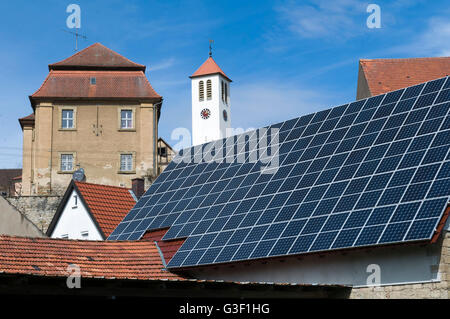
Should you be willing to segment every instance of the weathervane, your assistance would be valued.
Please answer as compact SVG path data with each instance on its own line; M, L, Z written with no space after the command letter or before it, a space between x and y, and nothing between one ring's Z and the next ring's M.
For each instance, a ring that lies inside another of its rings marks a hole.
M86 40L87 38L88 37L84 35L79 33L76 31L74 32L66 30L63 29L63 31L71 34L75 36L75 50L74 50L75 52L78 51L78 37L79 37Z
M212 57L212 43L215 41L213 40L209 40L209 57Z

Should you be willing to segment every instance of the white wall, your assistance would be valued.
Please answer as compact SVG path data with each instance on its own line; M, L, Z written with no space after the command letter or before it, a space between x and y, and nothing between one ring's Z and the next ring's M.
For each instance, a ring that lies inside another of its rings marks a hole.
M414 283L439 281L440 276L437 271L440 258L440 248L436 245L399 245L391 247L382 247L365 250L349 251L347 253L337 252L320 255L303 256L302 258L292 257L264 262L254 261L244 264L225 265L192 270L188 271L199 279L208 279L234 281L293 283L318 284L340 284L351 285L355 287L366 286L368 277L373 271L368 272L368 266L372 264L379 264L381 285L388 285L404 283Z
M95 224L87 210L81 201L79 196L75 190L73 190L54 229L50 237L53 238L62 238L64 234L67 234L69 239L103 240L103 239ZM82 233L88 231L88 236L83 238ZM75 196L77 196L77 201L75 200Z
M231 117L230 98L228 104L228 105L222 102L221 97L221 81L223 80L228 83L228 94L230 97L230 86L228 81L220 75L216 74L217 75L208 75L194 78L191 80L192 96L192 133L193 145L197 145L222 138L226 137L226 129L231 127ZM206 81L210 79L212 82L212 99L208 100L206 96ZM199 82L204 81L204 91L205 99L200 102L199 99ZM203 119L200 115L201 111L207 107L211 112L211 116L207 119ZM223 112L224 108L227 112L228 116L228 120L226 123L223 119Z

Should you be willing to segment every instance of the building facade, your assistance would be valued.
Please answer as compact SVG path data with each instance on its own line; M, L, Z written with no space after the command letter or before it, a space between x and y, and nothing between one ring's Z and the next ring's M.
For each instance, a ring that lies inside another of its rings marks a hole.
M230 86L231 80L220 68L216 63L211 56L210 56L195 73L191 76L192 92L192 137L193 145L197 145L223 138L227 136L227 131L231 128L230 105Z
M131 61L100 44L96 43L62 61L49 65L49 73L42 85L30 98L33 114L19 119L23 132L23 154L22 195L62 195L72 179L72 175L78 168L83 168L86 182L116 186L131 187L132 178L144 178L148 186L157 174L157 141L158 123L163 98L155 92L145 75L145 66Z

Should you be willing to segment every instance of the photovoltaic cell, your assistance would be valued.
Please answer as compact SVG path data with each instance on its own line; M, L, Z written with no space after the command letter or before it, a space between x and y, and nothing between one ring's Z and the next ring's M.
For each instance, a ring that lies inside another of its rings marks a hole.
M108 240L138 240L145 232L160 229L168 229L162 240L186 239L169 263L168 268L184 267L347 248L413 241L430 240L448 204L450 193L450 81L447 77L275 124L268 127L182 150L160 175L109 237Z

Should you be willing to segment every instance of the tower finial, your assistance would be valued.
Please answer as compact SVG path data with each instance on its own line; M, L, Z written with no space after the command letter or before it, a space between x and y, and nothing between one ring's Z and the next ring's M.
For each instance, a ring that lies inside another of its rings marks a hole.
M212 43L215 41L213 40L209 40L209 57L212 57Z

